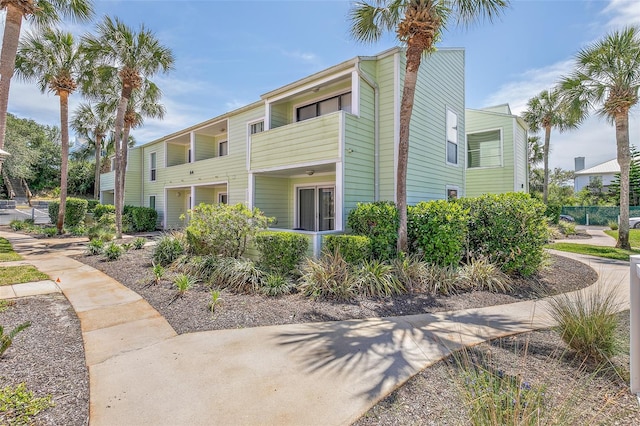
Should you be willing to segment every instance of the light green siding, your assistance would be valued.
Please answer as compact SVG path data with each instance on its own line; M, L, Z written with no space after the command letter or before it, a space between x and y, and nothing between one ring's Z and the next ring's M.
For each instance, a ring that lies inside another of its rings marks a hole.
M278 221L270 225L273 228L291 229L293 226L293 205L290 201L291 185L289 178L272 177L261 175L256 175L254 187L255 196L254 201L254 206L260 209L266 216L274 218Z
M115 171L111 171L106 173L102 173L100 179L100 191L113 191L115 187Z
M377 81L379 88L379 96L380 110L379 114L380 150L379 162L380 164L380 200L394 200L395 188L395 142L397 133L395 125L396 121L396 105L399 98L396 81L396 74L399 78L399 68L396 63L399 59L401 55L390 55L379 60L377 64Z
M200 134L195 134L195 160L198 161L206 159L215 157L217 154L217 147L216 140L213 136L209 136Z
M188 162L188 151L190 147L189 145L181 144L167 143L166 146L167 153L166 154L166 162L168 167L176 165L183 164Z
M138 148L128 149L128 157L127 172L125 178L125 193L124 201L125 205L143 206L142 178L141 174L142 170L142 150Z
M515 128L515 138L514 142L515 156L515 167L516 185L514 190L527 192L529 191L528 184L529 179L528 168L528 155L527 132L525 128L521 126L515 117L513 120L513 125Z

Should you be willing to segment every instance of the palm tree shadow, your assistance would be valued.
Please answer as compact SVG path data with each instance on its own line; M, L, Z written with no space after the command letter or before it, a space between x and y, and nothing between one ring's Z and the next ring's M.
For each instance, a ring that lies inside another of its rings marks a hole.
M306 324L297 326L295 331L275 334L274 338L279 346L285 347L292 355L293 361L302 367L305 373L336 377L336 383L341 381L349 383L349 392L366 396L373 401L379 399L403 383L413 375L464 346L479 344L487 339L525 331L523 323L502 315L463 312L459 313L426 314L409 316Z

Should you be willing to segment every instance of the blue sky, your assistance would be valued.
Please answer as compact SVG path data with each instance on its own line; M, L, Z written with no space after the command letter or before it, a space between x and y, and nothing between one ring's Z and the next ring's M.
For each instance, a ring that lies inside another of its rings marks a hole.
M163 91L167 115L163 121L147 120L145 126L132 132L138 143L145 143L257 100L264 93L355 56L374 54L398 44L392 33L374 45L361 45L350 38L348 16L351 0L248 1L188 0L95 0L98 21L104 15L117 16L136 29L142 24L156 33L161 42L172 49L176 57L175 69L168 74L154 78ZM597 40L610 31L626 24L640 23L640 0L513 0L510 8L495 23L479 23L465 29L450 26L438 47L463 47L466 51L466 102L469 109L509 102L514 113L521 113L529 98L550 87L562 76L571 72L573 55L581 48ZM550 166L572 169L574 156L586 156L587 167L615 157L615 129L602 119L587 120L580 129L562 134L553 132ZM30 118L45 124L59 124L58 99L51 94L43 95L25 83L13 80L10 95L9 111L21 117ZM640 106L632 110L631 141L640 147ZM91 24L74 24L66 27L79 36L94 28ZM72 109L81 99L79 94L70 98Z

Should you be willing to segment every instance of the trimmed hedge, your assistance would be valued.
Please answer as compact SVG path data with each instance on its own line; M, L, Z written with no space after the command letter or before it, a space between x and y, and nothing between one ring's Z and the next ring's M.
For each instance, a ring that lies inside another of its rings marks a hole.
M421 202L414 206L408 206L408 238L411 252L422 252L425 260L430 263L441 266L458 265L462 259L464 252L467 229L467 224L469 217L467 211L461 204L444 200L435 200L437 201Z
M323 241L325 251L332 253L338 251L344 260L350 263L359 263L365 260L370 260L372 256L372 243L370 237L359 235L326 235Z
M398 227L399 222L397 209L394 203L386 201L379 201L371 203L358 203L356 207L348 214L347 224L354 234L370 237L371 243L371 248L373 256L378 259L391 259L396 257L396 250Z
M505 273L526 276L534 274L542 264L544 257L543 247L547 240L546 207L542 202L531 198L527 193L507 193L498 195L488 194L475 198L461 199L457 202L469 210L468 241L468 254L473 258L485 257L500 267Z
M65 212L64 225L70 227L76 226L84 221L87 210L88 203L86 199L82 199L69 197L66 201L66 207ZM60 204L59 200L49 201L48 212L51 222L55 224L58 219L59 208Z
M265 231L256 235L255 242L260 254L259 266L268 272L272 272L284 274L290 274L294 273L303 259L308 248L309 240L303 235L289 232Z
M128 205L124 207L123 213L123 220L126 224L127 232L146 232L155 231L157 224L157 219L158 215L155 209L148 207L140 207Z
M93 212L93 216L96 221L99 221L101 217L105 214L115 214L115 206L110 204L99 204L94 207Z
M95 199L88 199L88 206L87 211L91 213L92 212L93 212L96 206L100 204L100 201Z

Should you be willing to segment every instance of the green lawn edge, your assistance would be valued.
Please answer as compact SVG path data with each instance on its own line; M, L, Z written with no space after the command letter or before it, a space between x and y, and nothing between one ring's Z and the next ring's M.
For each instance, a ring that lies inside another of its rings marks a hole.
M15 252L12 247L10 243L6 238L0 237L0 262L6 262L13 261L22 260L22 256Z
M34 266L28 265L24 265L20 266L0 266L0 286L47 280L51 279L50 277L36 269Z
M611 259L628 261L630 255L636 255L640 254L640 250L625 250L613 247L598 246L585 244L565 243L559 242L561 243L554 243L546 245L546 248L555 250L588 255Z

